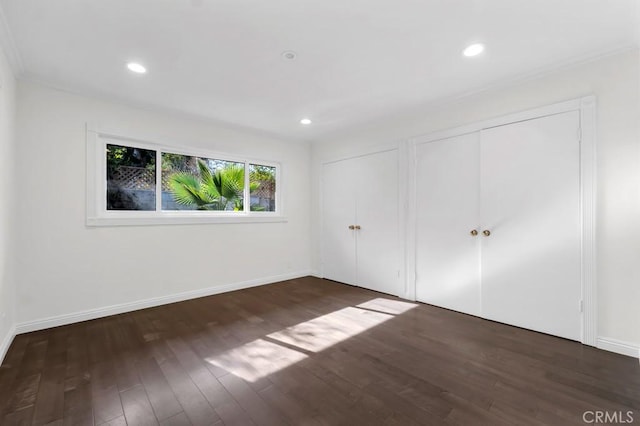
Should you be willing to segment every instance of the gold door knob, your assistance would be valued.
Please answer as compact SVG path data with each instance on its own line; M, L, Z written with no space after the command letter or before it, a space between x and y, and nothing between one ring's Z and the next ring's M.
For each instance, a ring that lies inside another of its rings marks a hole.
M483 235L487 237L491 235L491 232L488 230L484 230L483 233Z
M354 230L355 228L355 226L354 225L350 225L347 227L351 230Z
M472 236L476 236L478 235L478 231L476 229L472 229L474 230L470 231L470 235Z
M356 230L360 230L361 228L361 226L360 225L356 225L355 228Z

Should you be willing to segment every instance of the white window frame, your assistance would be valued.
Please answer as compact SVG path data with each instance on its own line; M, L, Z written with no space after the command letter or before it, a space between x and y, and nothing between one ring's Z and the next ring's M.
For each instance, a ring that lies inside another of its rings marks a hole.
M90 227L109 226L131 226L154 225L187 224L261 223L286 222L287 218L283 215L282 188L282 168L281 163L250 158L242 158L224 153L160 144L137 138L122 136L112 133L95 130L92 126L87 125L86 149L87 160L86 164L87 194L86 226ZM243 163L245 167L244 204L244 211L218 211L184 210L170 211L161 209L161 158L162 152ZM154 150L156 154L156 211L106 210L107 183L106 178L106 148L108 144ZM276 212L257 211L250 211L249 165L262 165L276 168Z

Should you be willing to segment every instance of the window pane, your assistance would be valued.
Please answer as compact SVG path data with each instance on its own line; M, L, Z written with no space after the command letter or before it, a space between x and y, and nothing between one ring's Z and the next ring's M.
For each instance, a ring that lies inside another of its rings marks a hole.
M155 210L156 168L156 151L108 144L106 156L107 160L106 174L107 184L107 210L140 210L151 211Z
M250 211L265 211L272 212L276 211L276 204L275 200L276 188L276 168L271 166L258 165L254 164L250 164L250 198L251 202L250 207Z
M162 210L207 210L230 211L243 211L244 170L244 163L235 162L169 153L162 153Z

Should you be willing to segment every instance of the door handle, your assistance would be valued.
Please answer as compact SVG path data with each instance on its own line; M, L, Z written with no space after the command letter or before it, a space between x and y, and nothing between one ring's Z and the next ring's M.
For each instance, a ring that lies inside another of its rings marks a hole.
M470 235L475 237L476 236L478 235L478 231L475 229L474 229L470 231Z
M484 230L483 233L484 236L487 237L491 235L491 232L488 230Z
M350 225L347 227L351 230L354 230L355 228L355 226L354 225Z
M356 225L355 228L356 230L360 230L361 228L361 226L360 225Z

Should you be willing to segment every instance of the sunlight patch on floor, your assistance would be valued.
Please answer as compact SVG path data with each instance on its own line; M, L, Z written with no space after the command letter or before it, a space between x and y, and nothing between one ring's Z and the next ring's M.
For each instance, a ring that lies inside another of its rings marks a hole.
M356 335L394 317L391 315L352 307L348 307L290 327L268 335L269 338L312 352L318 352Z
M218 356L207 358L206 361L231 373L247 381L252 382L269 375L307 358L306 352L318 352L351 338L417 306L417 304L381 298L376 298L354 307L347 307L286 328L228 351Z
M228 351L216 357L207 358L206 361L218 367L222 368L239 377L250 382L254 382L263 377L287 367L308 357L301 352L262 339L258 339Z
M388 299L382 298L376 298L356 306L360 308L373 310L390 314L396 315L404 313L418 306L418 304L397 300Z

